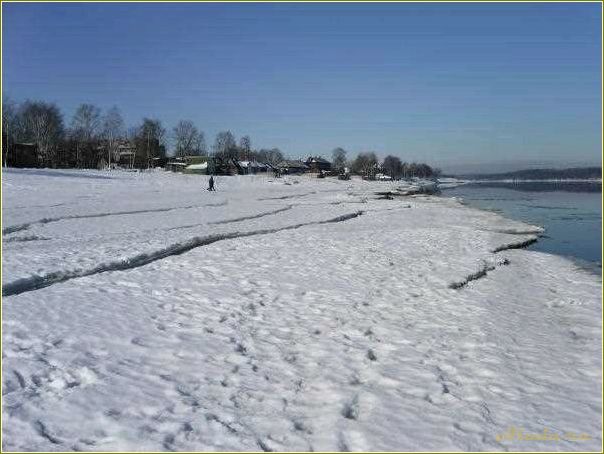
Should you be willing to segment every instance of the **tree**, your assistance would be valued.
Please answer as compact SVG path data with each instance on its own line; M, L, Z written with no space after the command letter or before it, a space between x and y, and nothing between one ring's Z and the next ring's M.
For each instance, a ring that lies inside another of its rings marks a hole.
M408 173L411 178L418 176L418 164L414 162L413 162L408 165Z
M38 161L39 165L56 165L54 159L58 145L62 139L64 134L64 127L62 114L56 105L39 101L26 101L20 109L20 115L23 131L23 140L32 142L36 145Z
M343 172L346 165L346 161L347 151L340 147L336 147L332 152L333 169L338 172Z
M425 178L433 176L433 172L432 168L428 165L424 163L422 163L418 165L418 176Z
M173 134L175 145L175 152L176 156L197 155L201 153L202 148L205 148L205 143L203 133L199 132L191 120L181 120L173 129Z
M235 138L233 134L229 131L222 131L217 134L215 140L214 147L213 147L215 156L222 158L237 158L237 148Z
M402 177L406 179L408 177L409 169L409 165L407 162L403 162L401 166Z
M383 163L382 168L385 174L389 175L393 179L397 179L401 177L402 173L402 164L400 158L390 155L385 158Z
M72 119L71 127L74 132L79 135L85 140L90 140L95 137L99 130L101 123L101 116L99 108L91 104L81 104L77 109Z
M18 123L17 105L11 100L7 98L4 98L2 106L2 111L3 151L4 149L3 157L4 167L7 167L9 149L15 141L18 133L17 129Z
M77 165L81 166L85 161L87 166L91 165L91 160L96 160L97 156L90 156L95 154L94 147L94 143L99 131L101 123L101 116L99 108L91 104L84 103L77 108L72 119L71 126L71 135L76 145L76 157ZM86 159L82 158L86 155Z
M119 110L115 105L106 114L103 119L103 136L106 141L108 162L109 167L111 166L112 156L117 153L117 147L119 140L124 135L124 123Z
M250 136L246 135L242 137L241 137L239 145L239 151L241 156L239 157L250 160L251 154L251 141Z
M377 155L373 152L366 153L360 153L357 157L352 164L352 168L355 173L371 178L375 175L375 172L378 164Z
M262 149L257 152L257 158L260 162L272 165L276 165L285 159L282 152L277 147L272 149Z
M135 166L139 168L147 168L151 167L153 158L161 157L165 157L165 139L166 131L160 120L147 118L144 118L142 124L130 131L131 141L135 148Z

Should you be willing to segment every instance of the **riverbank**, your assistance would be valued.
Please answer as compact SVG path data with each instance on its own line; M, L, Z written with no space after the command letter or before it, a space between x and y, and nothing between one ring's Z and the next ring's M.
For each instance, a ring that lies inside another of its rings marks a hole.
M537 238L541 229L488 212L462 206L456 200L421 194L386 198L375 192L396 191L400 184L326 179L245 177L217 178L217 193L205 192L205 177L157 173L144 174L69 172L64 175L17 172L3 174L3 310L4 450L471 450L599 450L601 443L601 280L561 257L514 248ZM501 436L513 427L531 433L556 432L559 440L509 440ZM570 431L590 438L570 440Z
M583 267L587 267L597 274L601 274L602 197L600 184L579 184L575 182L567 182L558 184L522 182L513 184L495 183L475 183L444 189L441 194L446 197L454 197L471 206L496 212L504 216L544 227L545 232L536 243L531 246L532 250L557 254L573 259Z

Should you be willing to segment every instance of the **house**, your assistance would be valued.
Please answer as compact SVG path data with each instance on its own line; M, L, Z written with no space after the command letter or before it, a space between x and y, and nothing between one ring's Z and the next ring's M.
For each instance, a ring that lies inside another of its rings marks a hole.
M113 157L116 165L123 168L132 169L134 168L135 161L136 155L136 150L135 146L131 143L127 141L123 141L117 145L116 150Z
M151 160L151 167L154 168L165 168L168 162L168 158L166 157L153 157Z
M173 160L168 162L165 167L166 170L174 172L183 172L187 165L185 162Z
M208 175L208 170L209 164L206 160L206 162L196 164L192 164L188 165L184 168L184 173L187 174L197 174Z
M277 166L278 172L285 174L301 174L306 172L310 169L304 162L296 160L285 160L280 162Z
M213 163L212 158L205 156L178 156L170 159L165 165L165 169L174 172L179 172L201 174L208 174L212 171Z
M314 156L316 157L311 156L306 160L305 164L309 168L311 173L330 172L332 167L331 163L327 160L319 156Z
M109 157L108 150L110 147L108 140L102 140L94 149L96 153L95 166L101 169L109 167L114 168L119 168L132 169L135 167L136 157L136 147L129 139L117 139L112 146L113 151ZM78 160L82 159L81 156Z
M217 175L237 175L243 173L242 169L237 160L233 158L224 158L215 156L212 161L213 169L210 170L210 173Z
M242 174L250 174L265 173L271 170L270 165L266 164L253 160L251 161L238 161L239 166Z
M387 175L383 173L378 173L375 175L375 179L379 181L389 181L393 179L390 175Z

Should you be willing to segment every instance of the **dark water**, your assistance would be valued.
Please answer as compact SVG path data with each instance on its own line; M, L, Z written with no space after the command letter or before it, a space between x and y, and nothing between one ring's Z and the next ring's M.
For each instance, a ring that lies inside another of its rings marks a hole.
M602 225L602 195L600 183L572 182L540 183L527 182L516 183L474 183L443 190L441 195L461 197L468 205L498 212L507 217L545 227L545 236L529 248L531 249L571 257L584 264L601 269Z

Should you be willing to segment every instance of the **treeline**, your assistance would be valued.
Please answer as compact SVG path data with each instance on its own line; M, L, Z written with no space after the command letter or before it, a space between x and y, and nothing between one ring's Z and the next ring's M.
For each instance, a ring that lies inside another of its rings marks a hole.
M602 171L601 167L582 167L578 168L554 169L529 169L517 171L491 174L478 174L459 176L460 177L471 179L496 180L547 180L570 179L600 179L602 175Z
M4 98L2 115L3 127L3 165L14 165L59 168L106 168L117 164L137 168L149 168L167 159L168 140L172 143L175 157L211 154L224 162L231 159L255 161L275 166L284 160L284 155L279 148L253 149L251 138L246 134L238 140L230 130L217 133L210 152L206 144L205 135L191 120L181 120L168 131L159 119L144 117L138 125L127 127L118 108L114 106L105 112L95 105L83 103L79 106L67 123L57 104L40 101L26 101L20 104ZM332 150L332 170L342 174L346 168L351 172L369 178L374 178L381 173L395 179L411 177L437 177L440 171L422 163L408 163L395 156L390 155L380 162L374 152L364 152L349 160L347 151L342 148ZM33 157L26 163L23 159L24 155Z
M126 128L118 107L113 107L104 113L97 107L91 104L80 104L67 126L63 114L55 104L42 101L26 101L20 104L4 99L3 104L3 160L5 165L11 161L20 161L18 154L28 150L35 154L35 165L42 167L69 167L92 168L109 166L118 159L120 150L127 150L131 153L130 161L133 166L142 167L148 166L152 159L166 156L165 138L166 130L158 119L144 118L139 125Z
M3 161L5 165L19 159L19 154L28 151L35 154L34 161L28 164L42 167L63 168L105 168L117 163L127 155L126 164L136 168L151 168L155 162L166 158L168 141L172 140L175 156L208 155L204 133L190 120L180 120L169 132L159 119L143 118L140 124L127 128L118 107L113 107L105 112L91 104L81 104L67 124L61 111L56 104L42 101L26 101L19 104L5 98L3 102ZM237 142L235 137L229 130L217 133L212 149L216 157L255 160L275 164L283 160L283 154L278 148L253 150L250 136L244 136Z
M381 162L374 152L368 152L360 153L354 158L349 160L347 151L339 147L332 150L333 169L341 174L346 167L352 173L369 178L374 178L380 173L388 176L394 179L418 177L423 178L437 177L441 173L440 169L433 168L424 163L411 163L403 162L399 157L391 155L386 156Z

